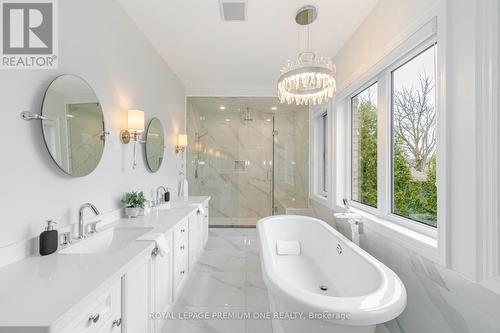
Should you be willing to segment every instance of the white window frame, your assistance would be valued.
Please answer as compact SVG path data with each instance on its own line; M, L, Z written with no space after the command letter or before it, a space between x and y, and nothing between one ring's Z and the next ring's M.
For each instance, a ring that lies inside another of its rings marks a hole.
M329 197L329 193L331 193L330 161L331 135L331 114L329 111L329 105L321 105L311 109L311 128L313 144L312 147L314 147L311 153L311 161L313 161L311 176L311 186L312 198L323 204L328 204ZM326 128L324 128L324 116L327 116ZM323 161L323 153L324 151L326 161ZM326 186L326 192L323 188L324 183ZM325 141L324 135L326 135L326 139ZM322 169L326 166L326 170ZM324 144L326 141L326 147Z
M413 249L418 253L442 265L446 265L446 221L445 178L446 163L444 149L446 144L445 99L444 73L445 45L444 36L437 31L437 17L425 22L404 40L372 69L361 78L355 81L337 96L336 101L337 106L336 110L337 116L342 118L337 124L336 131L343 131L339 126L344 126L343 134L336 144L337 150L341 150L340 146L345 146L342 159L346 162L338 167L343 170L338 173L342 179L337 179L336 196L333 208L339 210L343 208L341 202L342 197L348 198L351 206L355 212L361 213L373 228ZM392 138L391 73L396 69L424 51L437 42L438 56L436 85L437 129L437 154L438 158L437 173L438 199L438 227L436 228L396 215L392 213ZM351 200L351 98L375 83L378 84L378 146L377 209Z

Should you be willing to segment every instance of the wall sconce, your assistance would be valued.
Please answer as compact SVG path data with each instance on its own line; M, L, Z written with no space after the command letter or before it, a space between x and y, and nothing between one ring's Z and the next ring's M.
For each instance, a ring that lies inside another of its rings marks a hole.
M133 139L134 146L133 165L133 169L135 169L137 165L136 154L136 147L137 143L145 143L141 140L141 136L144 131L145 124L144 117L144 112L140 110L128 110L128 125L126 130L122 130L120 134L122 143L127 145Z
M177 143L176 147L175 145L175 150L176 154L179 154L180 152L184 152L188 144L188 136L185 134L178 134Z

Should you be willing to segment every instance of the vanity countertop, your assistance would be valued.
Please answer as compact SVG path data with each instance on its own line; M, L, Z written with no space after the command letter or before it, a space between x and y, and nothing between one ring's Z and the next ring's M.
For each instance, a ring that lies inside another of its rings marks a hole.
M133 241L117 253L81 254L64 254L56 253L46 256L33 256L0 268L0 332L52 332L54 328L65 325L60 320L72 309L78 306L84 306L109 287L145 256L150 254L154 247L154 243L149 241ZM208 201L210 197L190 197L186 200L173 202L170 210L159 210L153 209L149 215L132 219L121 219L115 222L116 226L139 227L147 227L152 228L154 232L165 233L171 230L174 226L196 210L198 205ZM25 327L21 330L16 330L15 327Z

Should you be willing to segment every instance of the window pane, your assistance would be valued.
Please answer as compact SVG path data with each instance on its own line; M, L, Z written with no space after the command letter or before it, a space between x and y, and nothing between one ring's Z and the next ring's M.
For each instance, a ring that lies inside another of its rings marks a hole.
M437 226L436 153L436 50L438 46L434 45L396 70L392 74L392 151L393 213L432 226Z
M352 98L351 103L352 121L351 128L352 132L351 173L351 196L352 200L377 208L377 89L378 85L376 83Z

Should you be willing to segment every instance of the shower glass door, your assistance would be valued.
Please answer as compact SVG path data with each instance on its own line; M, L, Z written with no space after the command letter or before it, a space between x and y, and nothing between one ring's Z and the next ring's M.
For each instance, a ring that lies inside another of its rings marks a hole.
M297 178L303 168L298 168L296 158L303 156L297 150L305 147L307 152L307 135L298 139L293 136L298 132L293 128L298 120L293 114L294 110L287 110L291 114L287 116L271 109L277 104L276 98L240 98L188 97L187 102L187 131L189 139L187 154L187 178L189 183L190 195L211 195L210 208L210 226L254 226L258 220L277 212L283 213L289 204L304 196L293 193L303 185ZM299 162L307 168L307 158ZM307 110L303 115L307 120ZM307 128L306 124L301 125Z
M309 120L308 110L303 107L295 107L293 111L285 112L276 112L274 119L274 145L273 154L274 158L273 205L273 213L278 215L292 212L295 209L302 209L308 207L308 198L309 176L308 166L309 156L309 142L308 138Z

